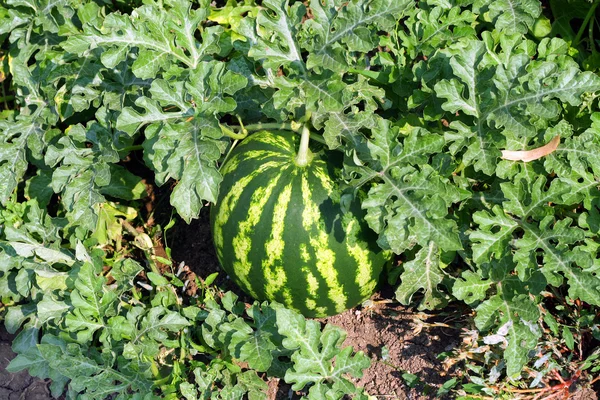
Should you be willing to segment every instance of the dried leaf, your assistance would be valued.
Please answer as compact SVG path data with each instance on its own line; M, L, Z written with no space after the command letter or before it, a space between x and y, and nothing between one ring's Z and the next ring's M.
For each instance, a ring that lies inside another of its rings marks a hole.
M541 147L535 149L529 150L518 151L502 150L502 159L517 161L521 161L528 162L536 160L554 152L557 148L560 141L560 137L561 136L557 135L547 144Z

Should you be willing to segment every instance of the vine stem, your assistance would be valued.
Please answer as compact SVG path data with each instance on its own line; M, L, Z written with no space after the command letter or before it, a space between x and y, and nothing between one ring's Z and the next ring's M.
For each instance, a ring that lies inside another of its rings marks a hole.
M248 131L252 131L252 132L256 131L265 130L287 130L297 132L299 132L301 127L300 125L289 123L258 123L254 124L250 124L243 127Z
M313 157L312 153L309 148L310 135L310 131L306 125L302 125L301 138L298 152L295 161L296 165L303 167L307 166L311 161Z
M126 151L130 152L132 151L143 150L143 146L141 145L133 145L131 146L124 147L118 150L121 151Z
M234 140L227 153L225 157L219 167L219 172L221 169L225 164L229 158L233 150L236 146L238 144L239 140L235 139L237 140Z
M238 130L240 135L243 133L247 134L250 132L254 132L264 130L283 130L290 131L294 132L298 134L302 134L303 125L296 123L257 123L241 126L228 126L232 129ZM327 144L322 136L310 133L310 139L325 145ZM238 139L240 138L231 137L234 139Z
M573 42L573 47L576 47L579 43L583 34L584 31L593 15L594 15L595 10L600 3L597 1L591 5L585 18Z
M243 127L245 126L240 126L240 132L238 133L235 132L225 125L219 124L222 134L233 139L236 141L238 140L242 140L248 135L248 131Z
M5 95L5 90L3 86L2 87L2 92L3 96L0 99L0 101L4 103L5 109L8 110L9 108L8 101L11 101L15 99L15 96L11 95ZM1 86L1 82L0 84Z

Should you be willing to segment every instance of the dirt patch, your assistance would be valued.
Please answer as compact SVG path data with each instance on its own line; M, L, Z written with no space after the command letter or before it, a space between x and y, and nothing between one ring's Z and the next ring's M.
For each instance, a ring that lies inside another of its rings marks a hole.
M598 398L598 393L594 390L590 388L580 389L577 393L574 393L570 398L570 400L597 400Z
M449 379L444 371L441 361L437 358L440 353L447 351L458 345L459 339L457 331L453 329L443 330L438 328L418 331L416 322L416 314L411 310L396 304L388 304L360 310L349 310L339 315L327 318L326 322L343 328L348 334L345 344L351 346L357 351L363 351L372 358L371 367L365 371L363 377L357 382L371 395L381 398L412 399L426 399L434 397L432 391ZM406 373L417 375L421 383L408 386L408 382L401 376Z
M219 274L214 283L223 289L231 291L238 295L241 300L250 303L254 301L233 283L222 269L218 261L212 238L210 223L209 208L202 209L199 219L195 219L188 225L177 216L177 221L172 229L166 232L165 236L166 246L170 247L172 251L172 256L176 265L181 262L185 262L191 271L196 274L199 278L204 279L213 273L218 272Z
M48 400L53 399L49 391L49 382L41 379L31 377L26 370L13 374L5 370L10 361L15 357L15 353L11 350L11 345L14 335L8 334L4 328L3 324L0 324L0 400Z

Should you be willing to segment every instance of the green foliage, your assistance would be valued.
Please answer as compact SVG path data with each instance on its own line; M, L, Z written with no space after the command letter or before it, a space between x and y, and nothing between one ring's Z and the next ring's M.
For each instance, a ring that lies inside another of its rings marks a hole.
M63 251L56 247L64 227L37 207L33 199L26 206L27 215L12 215L22 221L18 228L6 226L6 239L1 246L3 303L21 300L21 304L12 306L6 311L4 323L10 333L20 332L12 345L17 357L7 366L10 372L26 369L34 376L53 379L52 392L57 396L65 389L70 396L102 399L110 395L128 399L130 391L148 394L144 398L153 398L157 390L173 395L180 393L187 398L227 398L234 393L262 399L267 386L256 372L266 372L294 384L297 390L310 386L309 399L325 395L335 399L350 393L362 394L348 378L360 376L371 362L362 352L354 353L351 347L341 348L346 333L328 324L322 331L319 322L306 320L301 315L276 304L256 303L246 310L232 292L222 293L211 287L204 298L184 306L175 286L162 276L147 272L150 292L142 295L136 287L143 269L139 263L123 255L107 259L105 252L77 243L74 253ZM245 362L250 369L241 368Z
M300 121L310 126L314 137L344 157L343 185L359 194L369 227L378 235L377 245L401 256L389 276L398 278L396 300L425 309L438 308L458 299L474 309L474 335L469 345L486 356L469 365L463 393L495 395L491 388L503 379L521 387L549 385L555 370L579 376L598 371L598 353L591 349L577 363L555 348L576 350L598 335L600 213L600 142L598 25L600 8L597 0L550 1L545 9L539 0L408 0L244 1L172 0L139 2L11 0L0 3L1 77L0 156L0 313L9 332L18 332L11 370L28 369L32 375L51 378L54 395L66 390L70 397L102 398L108 381L120 398L143 397L228 398L247 393L257 399L265 386L256 371L284 378L314 398L339 398L343 392L359 394L350 381L368 364L365 356L340 348L345 334L332 327L324 330L275 304L254 305L245 314L230 294L218 302L210 286L203 287L206 297L184 304L177 291L178 278L144 270L142 260L132 257L132 243L141 248L151 268L157 264L144 238L127 241L127 224L141 225L138 213L149 182L166 188L175 211L187 222L197 217L205 205L217 199L221 178L219 170L235 139L269 123L280 126ZM557 150L529 162L503 160L503 152L537 149L559 136ZM141 159L150 170L144 181L129 161ZM523 374L525 367L539 375ZM231 125L241 120L246 128Z

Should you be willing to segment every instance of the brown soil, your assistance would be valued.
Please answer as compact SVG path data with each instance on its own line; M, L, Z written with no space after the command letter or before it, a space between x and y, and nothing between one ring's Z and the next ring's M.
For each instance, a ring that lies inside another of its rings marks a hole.
M342 314L325 319L327 322L338 326L349 332L345 344L350 345L356 350L365 352L373 359L371 367L365 371L363 377L357 382L371 395L381 398L408 399L427 399L433 397L432 389L436 389L447 380L442 363L437 358L438 354L450 350L459 344L456 330L444 330L438 329L417 331L414 312L404 307L399 306L385 305L374 309L350 310ZM402 377L404 373L416 374L424 384L419 384L414 388L409 388ZM381 352L387 349L387 357Z
M418 400L434 399L438 388L446 381L457 375L455 367L447 371L445 365L437 357L442 353L448 352L459 346L461 338L456 328L420 328L423 322L431 324L450 318L441 315L420 313L413 309L392 303L383 302L373 308L350 310L342 314L322 320L343 328L348 334L345 344L352 346L355 350L364 352L373 358L371 366L358 381L359 385L365 388L367 393L379 399ZM598 400L598 392L591 388L581 388L574 385L571 389L569 396L525 397L529 400L558 399L571 400ZM401 376L406 372L417 375L421 383L411 389ZM387 360L382 360L382 351L384 347L388 349ZM446 314L461 316L461 309ZM382 293L377 293L373 299L381 297ZM445 396L441 399L450 399L454 397Z
M52 399L48 388L49 382L36 378L31 377L25 370L15 374L12 374L6 371L6 367L10 361L15 356L10 347L14 336L7 333L2 323L0 325L0 400L47 400Z

